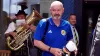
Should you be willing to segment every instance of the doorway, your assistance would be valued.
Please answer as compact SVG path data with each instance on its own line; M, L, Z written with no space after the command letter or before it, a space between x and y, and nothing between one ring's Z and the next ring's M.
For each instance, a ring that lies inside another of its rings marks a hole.
M100 1L84 1L83 6L83 21L82 19L83 23L83 31L84 37L83 35L84 39L84 43L86 40L86 56L89 56L89 54L92 42L92 34L98 19L98 17L100 13Z

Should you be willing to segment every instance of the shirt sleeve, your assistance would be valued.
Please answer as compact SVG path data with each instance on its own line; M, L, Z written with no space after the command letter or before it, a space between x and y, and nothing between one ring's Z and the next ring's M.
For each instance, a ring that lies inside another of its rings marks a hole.
M11 22L8 27L5 33L5 34L11 32L13 32L15 29L16 28L14 22Z
M37 40L42 40L45 28L46 24L46 20L44 19L42 19L38 24L36 28L36 30L34 34L34 37L33 38Z
M68 24L68 28L67 37L67 41L71 40L72 38L73 40L73 34L72 33L71 26L72 25Z

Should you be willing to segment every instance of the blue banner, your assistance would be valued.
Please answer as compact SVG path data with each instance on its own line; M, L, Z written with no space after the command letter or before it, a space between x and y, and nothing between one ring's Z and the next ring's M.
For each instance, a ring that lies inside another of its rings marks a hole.
M74 0L61 0L64 6L64 8L65 10L63 15L62 18L67 20L70 14L74 13Z

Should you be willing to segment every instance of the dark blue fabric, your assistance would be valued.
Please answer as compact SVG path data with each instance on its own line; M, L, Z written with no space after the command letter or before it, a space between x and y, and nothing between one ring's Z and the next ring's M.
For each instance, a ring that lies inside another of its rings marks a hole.
M74 13L74 0L61 0L64 6L65 11L64 12L63 16L61 17L64 19L68 19L70 15L70 14Z
M49 18L48 20L49 24L48 29L46 33L46 37L45 35L44 39L45 37L44 42L45 44L54 48L58 48L62 49L66 44L69 40L71 40L73 36L72 37L72 32L70 26L70 24L68 23L69 22L62 19L60 24L61 25L57 27L54 23L52 19L53 18ZM46 23L46 19L42 19L39 23L34 34L34 39L38 40L42 40L42 37L45 30ZM43 56L53 56L51 53L47 52L43 52Z

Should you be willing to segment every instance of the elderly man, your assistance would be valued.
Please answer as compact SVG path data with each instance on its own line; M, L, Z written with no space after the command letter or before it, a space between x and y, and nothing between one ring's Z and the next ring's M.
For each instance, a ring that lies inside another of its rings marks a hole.
M51 17L50 17L46 20L47 19L42 19L39 23L34 34L34 45L41 49L42 50L43 50L42 56L62 56L62 50L63 48L69 40L71 40L73 36L72 33L70 26L70 24L66 21L61 18L64 11L64 9L63 4L59 1L56 1L52 2L50 7ZM45 32L46 28L45 30L46 27L49 27L48 28L46 32ZM42 42L42 39L44 39L44 42ZM47 22L48 22L48 26L47 26ZM44 32L45 34L44 36Z

